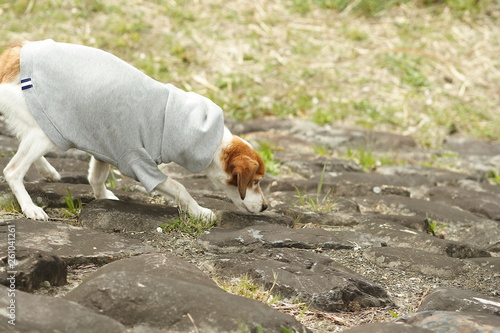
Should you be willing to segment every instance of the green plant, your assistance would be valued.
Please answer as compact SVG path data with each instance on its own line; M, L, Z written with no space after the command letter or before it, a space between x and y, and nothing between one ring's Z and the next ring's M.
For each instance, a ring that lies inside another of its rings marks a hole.
M215 281L221 288L227 292L248 298L255 299L269 305L275 304L279 301L280 297L279 295L273 296L273 290L277 282L278 277L276 273L273 273L273 279L274 277L273 285L269 289L265 289L254 281L247 275L242 276L233 278L229 280L216 278Z
M22 213L21 209L15 197L12 193L6 193L2 195L0 195L0 209L6 212L13 213Z
M295 187L297 193L299 204L304 207L312 211L317 212L330 212L334 210L336 204L335 200L332 200L331 195L333 192L332 188L329 189L326 194L322 196L325 174L327 165L325 164L323 168L317 188L315 195L303 195L299 189Z
M179 212L179 218L172 220L168 220L163 224L159 226L165 232L180 232L188 234L195 237L201 235L215 226L217 222L216 220L207 220L200 217L195 217L191 216L186 212L180 209Z
M430 218L428 217L427 216L425 220L427 224L428 233L432 235L437 237L444 238L444 234L443 229L447 228L450 226L448 225L438 225L438 221L434 221ZM441 232L438 231L442 230L441 231Z
M67 188L67 194L64 198L65 202L66 202L67 208L62 210L63 214L67 216L68 217L75 217L79 215L82 209L82 203L80 199L78 198L74 199L69 188Z
M347 156L349 159L354 161L360 165L364 171L370 171L376 169L381 164L379 160L374 157L372 152L364 150L362 147L358 147L357 151L354 151L349 148L347 151Z
M486 174L486 178L490 180L492 182L498 184L500 184L500 175L498 171L496 170L491 170Z
M399 319L399 316L395 311L389 310L389 312L392 316L392 317L397 319L398 317Z
M280 167L280 163L276 160L274 158L274 153L275 147L269 143L264 141L260 141L259 143L259 147L257 150L261 156L263 160L266 167L266 172L270 174L276 175L279 173Z

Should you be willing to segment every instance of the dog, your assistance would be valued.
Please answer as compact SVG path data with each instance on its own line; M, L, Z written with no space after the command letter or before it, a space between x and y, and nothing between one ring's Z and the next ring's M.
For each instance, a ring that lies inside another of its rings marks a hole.
M22 180L33 163L43 178L52 181L60 181L60 175L44 157L50 151L76 148L91 154L88 178L96 199L119 200L105 185L111 164L123 173L141 182L148 192L156 191L168 199L178 200L178 205L192 216L208 220L216 219L214 212L199 205L181 184L159 171L158 164L174 162L193 172L202 172L231 199L242 212L257 213L267 210L267 205L259 183L266 172L263 160L252 146L241 138L232 134L224 124L222 110L207 98L192 92L186 92L171 85L158 82L134 67L105 51L81 45L44 41L26 42L10 47L0 55L0 111L4 116L7 127L20 141L18 150L3 171L6 180L26 217L37 220L48 220L48 216L42 208L35 205L26 190Z

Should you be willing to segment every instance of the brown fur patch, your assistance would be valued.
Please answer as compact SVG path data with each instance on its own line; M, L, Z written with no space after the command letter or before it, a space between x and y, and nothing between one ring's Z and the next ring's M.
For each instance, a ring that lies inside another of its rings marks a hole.
M10 47L6 50L0 55L0 84L13 82L15 78L19 75L20 71L20 55L21 49L25 42Z
M239 138L235 136L232 140L231 144L226 147L223 151L221 158L222 165L224 166L224 170L228 175L232 175L236 167L242 164L248 163L249 161L253 161L258 164L254 178L259 179L263 177L265 173L265 166L261 157L254 149L244 142Z
M227 182L227 184L237 187L241 198L243 201L246 195L247 188L252 188L257 192L261 190L258 184L251 184L256 180L261 179L265 173L265 166L261 157L254 149L237 137L233 137L231 144L222 151L221 161L224 167L224 171L232 177Z

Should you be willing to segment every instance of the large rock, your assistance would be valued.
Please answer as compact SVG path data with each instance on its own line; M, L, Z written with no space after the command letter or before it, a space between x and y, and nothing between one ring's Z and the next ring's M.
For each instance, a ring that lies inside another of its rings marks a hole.
M153 248L138 241L121 237L118 235L110 234L60 223L45 221L35 221L27 219L19 219L4 222L0 222L0 237L7 240L7 225L14 226L16 235L16 247L23 247L45 251L62 259L69 265L90 263L101 264L108 263L114 260L144 253L153 252Z
M383 246L384 242L381 238L375 237L366 233L351 231L328 231L321 229L294 229L276 225L263 224L261 225L256 225L236 230L226 230L216 229L199 237L199 242L206 250L216 253L249 252L261 248L290 248L313 249L319 248L326 249L348 249L356 247L377 246Z
M78 218L79 223L83 226L89 228L109 232L153 231L169 219L174 219L179 218L179 213L177 208L164 205L158 205L135 202L129 202L113 200L95 200L84 206L82 211Z
M460 242L441 239L425 233L416 231L405 227L397 223L386 221L371 221L373 222L363 223L356 226L355 229L365 233L369 233L384 240L390 247L403 247L424 249L428 252L445 255L456 258L487 257L492 255L488 252L475 246Z
M40 287L41 284L47 281L53 286L60 286L67 283L67 264L59 257L40 250L21 247L17 246L12 253L15 257L14 261L9 261L7 249L4 251L0 251L0 284L9 286L13 280L17 289L25 291L31 291Z
M483 313L459 312L437 311L425 311L414 313L398 319L398 321L406 323L416 327L428 329L436 333L451 333L474 332L489 333L500 332L500 317Z
M244 329L255 331L259 326L265 331L279 331L281 326L302 331L303 327L292 317L272 309L260 302L229 294L218 288L212 280L194 266L170 254L150 254L122 260L105 266L96 272L68 294L65 298L79 303L98 313L104 314L117 320L127 326L147 325L165 330L181 332L189 332L194 329L203 332L232 332Z
M0 285L0 292L2 296L0 300L0 331L5 332L19 333L34 332L71 332L92 333L97 332L124 333L128 330L117 321L103 315L98 314L83 306L61 298L34 295L19 291L10 294L9 289Z
M369 248L364 251L364 256L372 262L381 267L393 268L406 271L413 271L422 273L426 275L434 276L449 279L456 277L464 272L464 268L465 264L462 260L448 257L449 256L440 255L413 248L391 247L384 247L382 248Z
M363 325L345 330L342 332L349 333L433 333L434 331L423 328L421 328L410 325L400 322L392 322L388 323L376 323Z
M236 254L222 256L208 263L217 274L225 276L238 277L247 276L282 297L294 300L300 300L310 304L318 309L326 311L347 311L357 307L373 307L393 304L387 292L381 287L347 268L322 255L309 252L290 249L274 249L270 250L257 250L244 256Z
M481 294L473 291L450 288L437 288L426 296L417 311L426 311L431 310L446 311L469 312L481 312L500 316L500 297L494 297Z
M500 237L500 228L498 228L498 222L478 216L470 212L459 209L441 202L436 202L396 195L369 195L371 196L357 197L355 199L365 212L370 211L378 212L382 211L387 214L415 215L429 218L433 220L450 226L448 235L447 237L454 240L471 244L481 248L485 248L490 244L496 243Z
M500 196L493 193L473 191L468 191L462 188L441 186L442 187L435 187L428 191L428 195L432 201L445 203L449 205L456 206L468 211L485 217L493 220L500 221Z

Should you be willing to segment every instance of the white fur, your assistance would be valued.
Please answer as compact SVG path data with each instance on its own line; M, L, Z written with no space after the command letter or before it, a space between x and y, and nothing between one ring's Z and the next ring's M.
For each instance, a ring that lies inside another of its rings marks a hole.
M23 179L32 163L35 165L42 176L53 181L60 181L60 175L47 161L43 156L50 151L58 149L41 129L29 110L24 99L20 85L20 81L17 77L11 84L0 84L0 112L4 114L5 120L9 129L20 141L20 145L16 154L4 169L5 178L17 199L22 211L28 218L47 221L48 217L42 208L35 205L24 187ZM220 159L223 148L230 144L233 137L229 130L225 128L222 141L214 156L213 160L204 172L214 183L220 186L240 210L255 213L262 211L266 208L265 200L258 183L252 185L252 190L247 191L246 198L242 201L237 188L226 183L232 176L227 175ZM193 216L209 220L215 219L215 215L211 210L199 206L182 184L169 178L154 189L170 199L178 199L180 207ZM89 182L97 199L108 199L119 200L116 196L104 186L109 172L109 165L92 157L89 167Z

